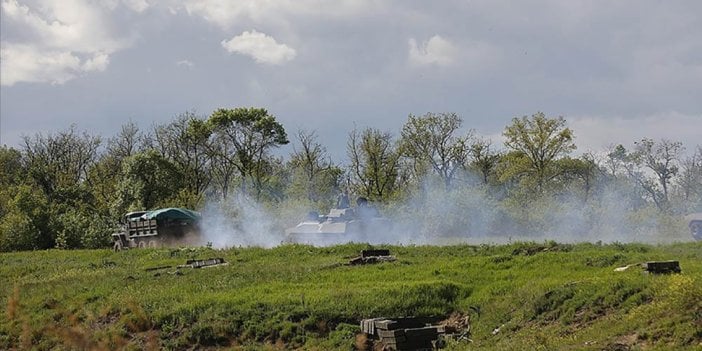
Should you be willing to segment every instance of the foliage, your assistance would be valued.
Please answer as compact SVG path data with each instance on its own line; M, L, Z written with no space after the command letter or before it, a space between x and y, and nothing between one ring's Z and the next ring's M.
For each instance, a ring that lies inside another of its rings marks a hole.
M201 196L208 187L211 181L211 160L213 156L209 151L208 140L211 132L209 126L192 112L186 112L177 116L173 122L154 128L154 140L155 148L161 155L172 163L182 177L182 185L185 193L190 194L196 198Z
M397 147L390 133L371 128L367 128L361 131L353 130L349 135L347 146L347 153L350 160L350 176L354 192L373 201L386 201L391 198L398 189L400 185L398 181L400 157Z
M576 148L573 139L573 132L565 126L566 122L563 117L547 118L544 113L538 112L530 117L514 118L511 124L506 127L503 133L506 147L514 152L508 154L512 160L509 167L503 172L503 179L518 178L533 180L537 192L542 192L546 183L564 173L561 168L555 167L554 163L559 157L567 155Z
M238 172L242 179L240 183L242 193L248 193L247 185L252 182L257 199L261 194L262 186L266 179L266 158L270 149L289 143L284 127L266 110L261 108L236 108L234 109L219 109L213 112L207 122L210 129L214 134L216 141L213 148L213 156L217 162L232 165ZM223 197L227 196L229 184L221 183ZM228 182L229 178L221 181Z
M427 171L431 171L443 181L446 187L450 186L458 171L463 170L467 166L470 148L471 132L464 136L456 136L462 124L462 119L455 113L428 113L422 116L409 115L408 119L401 130L400 152L411 160L415 179L421 179L425 177ZM477 149L474 151L483 151Z
M114 204L118 210L112 212L123 213L136 210L151 209L159 207L167 207L178 194L182 186L183 177L178 168L170 161L152 149L127 157L122 163L121 177L117 187L117 199Z
M290 156L288 167L291 173L288 188L288 195L292 197L303 197L310 202L317 204L322 208L329 208L332 204L328 201L334 197L334 192L339 190L341 181L340 179L343 173L342 169L331 162L331 158L328 154L325 147L317 142L317 136L315 132L300 130L297 134L297 139L299 143L299 147L293 145L293 152Z
M19 149L0 147L0 251L55 248L84 248L108 245L114 223L127 211L172 206L196 209L227 207L230 201L253 199L272 221L271 228L282 229L296 223L308 210L327 211L341 192L353 198L362 196L374 201L384 211L413 224L404 233L466 239L495 236L543 238L555 235L579 241L617 238L655 241L678 239L686 232L681 216L702 210L702 148L698 145L688 154L680 142L645 138L629 147L615 145L603 154L595 152L574 156L573 132L562 117L551 118L540 112L514 119L504 129L505 150L470 130L462 133L463 119L455 113L429 113L409 116L396 140L391 132L370 128L354 129L347 138L347 160L333 160L313 131L299 130L291 154L284 156L273 151L289 142L284 126L263 108L217 109L206 118L187 110L170 121L142 131L133 121L126 122L113 137L104 138L78 130L75 125L53 133L25 137ZM241 212L232 222L247 222Z

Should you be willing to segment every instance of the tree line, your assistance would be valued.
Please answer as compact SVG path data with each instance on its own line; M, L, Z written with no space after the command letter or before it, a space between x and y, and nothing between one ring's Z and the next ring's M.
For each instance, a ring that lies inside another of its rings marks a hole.
M687 153L680 141L643 139L629 147L619 144L601 152L575 156L574 134L563 117L548 117L542 112L512 119L503 132L505 143L500 147L471 130L465 131L462 118L454 113L410 114L398 134L369 127L349 131L346 143L347 160L333 160L313 130L299 130L293 136L291 153L287 157L275 156L274 149L292 142L283 125L264 108L217 109L206 117L188 111L168 122L143 129L129 121L114 136L107 138L81 131L74 125L65 130L23 138L20 147L0 147L0 251L58 248L99 248L109 246L117 219L126 212L164 207L203 208L207 203L225 204L235 198L247 198L273 210L291 206L326 211L341 191L364 197L392 211L418 214L426 202L412 206L410 199L426 199L438 191L446 202L461 202L478 193L483 204L465 208L484 212L483 205L506 213L509 223L489 230L506 232L515 228L539 229L553 205L566 201L583 203L596 212L614 192L628 211L663 216L673 216L702 210L702 147L698 145ZM435 226L430 230L459 231L463 229Z

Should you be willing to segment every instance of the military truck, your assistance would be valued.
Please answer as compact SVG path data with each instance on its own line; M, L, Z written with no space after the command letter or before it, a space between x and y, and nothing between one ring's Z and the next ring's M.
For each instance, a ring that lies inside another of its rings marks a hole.
M338 201L336 208L332 208L327 215L320 215L315 212L310 212L305 220L293 227L285 231L286 242L293 243L301 243L322 246L352 242L371 242L392 229L392 223L388 218L382 217L376 209L370 205L366 199L362 197L358 199L355 207L350 207L347 198L343 197Z
M685 217L688 222L688 226L694 239L697 240L702 240L702 212L700 213L693 213Z
M182 208L165 208L151 211L138 211L125 214L120 221L120 229L112 234L114 251L119 251L123 249L132 248L175 246L197 244L200 235L199 224L201 217L198 212Z

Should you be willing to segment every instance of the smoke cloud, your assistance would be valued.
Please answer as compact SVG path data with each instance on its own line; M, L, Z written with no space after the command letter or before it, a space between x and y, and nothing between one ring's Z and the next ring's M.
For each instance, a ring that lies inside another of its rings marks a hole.
M611 186L586 195L581 191L566 191L556 196L543 196L519 203L500 190L481 185L469 175L465 175L455 186L447 190L442 182L427 180L406 199L379 209L382 216L387 217L391 226L366 224L365 231L349 230L346 234L334 236L332 240L318 240L319 236L309 236L304 240L286 238L284 229L293 227L304 219L306 214L313 209L308 204L287 202L275 207L266 207L244 196L237 196L226 202L208 204L202 212L203 244L209 243L216 248L239 246L273 247L292 240L322 246L351 242L375 244L413 245L500 244L518 241L554 241L567 243L586 242L634 242L657 243L692 240L684 220L664 215L650 205L642 204L639 198L622 189Z

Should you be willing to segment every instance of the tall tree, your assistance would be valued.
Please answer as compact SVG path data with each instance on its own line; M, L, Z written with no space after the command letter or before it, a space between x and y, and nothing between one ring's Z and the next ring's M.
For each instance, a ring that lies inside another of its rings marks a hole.
M211 132L206 122L190 111L177 115L174 121L154 128L154 142L164 157L171 161L178 169L179 173L184 176L183 183L184 187L183 191L189 196L195 197L191 200L196 203L201 201L204 192L211 182L211 150L208 142Z
M284 127L264 108L236 108L234 109L219 109L213 112L208 121L209 125L215 136L217 146L214 150L218 162L223 162L237 169L241 178L241 190L244 194L248 192L247 184L253 184L256 197L259 197L263 180L267 175L265 171L266 165L265 159L269 156L269 151L273 148L289 143ZM222 195L226 198L227 194L224 190ZM228 183L223 186L228 187Z
M136 210L146 210L173 205L181 205L175 201L183 185L182 181L184 177L179 171L178 167L155 150L148 150L133 155L125 159L122 165L121 177L117 189L117 198L113 205L115 209L113 213L123 213Z
M501 156L499 153L492 149L491 141L483 139L478 139L470 144L468 151L472 159L470 164L473 170L474 170L481 176L481 180L484 185L490 184L490 178L494 176L496 167Z
M693 210L702 211L702 146L697 146L694 154L684 159L681 163L681 172L678 184L681 189L682 197L685 202L689 203Z
M658 208L662 210L667 210L670 202L669 191L673 178L678 174L679 170L678 162L682 151L684 150L681 142L677 142L664 139L657 143L651 139L645 138L638 142L636 141L634 150L630 156L633 161L636 165L652 172L655 179L650 179L645 172L639 172L633 173L643 188L650 194L652 199Z
M69 129L45 136L41 134L25 138L22 152L28 177L25 183L26 191L20 191L15 198L17 202L16 209L24 209L26 216L12 217L19 222L28 223L37 231L37 248L47 248L56 246L72 248L82 247L80 235L90 228L83 226L73 226L70 237L75 240L62 240L70 224L67 217L69 213L80 212L84 214L96 214L97 210L95 201L88 181L90 169L94 166L98 158L98 151L101 141L99 137L90 135L86 132L80 133L72 125ZM36 215L36 210L32 211L24 205L29 204L41 204L41 214ZM83 222L84 226L91 223ZM37 192L33 187L39 188Z
M422 116L409 115L408 119L401 130L401 151L403 155L411 159L417 171L424 171L428 168L441 178L446 187L450 186L456 175L457 171L464 168L467 164L469 153L472 131L462 136L456 135L462 124L462 119L455 113L428 113ZM425 174L418 174L419 178Z
M331 199L333 190L338 186L339 179L343 172L340 168L334 165L324 146L317 142L317 134L313 131L300 130L296 135L299 145L293 145L293 152L290 157L289 165L292 170L292 184L290 184L290 190L294 192L298 191L302 191L307 200L313 203Z
M371 200L382 201L389 199L398 188L398 179L400 160L400 155L390 133L371 128L367 128L360 132L354 129L349 135L347 146L347 153L351 163L351 179L357 193L366 197Z
M576 149L573 139L573 132L567 127L564 117L550 118L546 117L541 111L529 117L514 118L511 124L507 126L503 133L506 147L514 152L512 156L524 159L513 164L518 167L509 169L505 175L512 177L530 176L534 179L537 191L541 193L546 183L562 174L564 170L555 166L554 161Z
M99 211L108 218L117 218L123 214L110 212L115 208L111 205L115 200L115 195L122 171L122 164L124 160L144 150L150 142L148 142L151 138L143 134L134 122L129 121L122 126L116 136L108 139L105 151L100 154L96 163L90 168L87 180Z
M123 159L143 150L145 142L149 138L142 134L138 126L134 122L130 121L121 126L119 133L114 137L110 138L107 143L107 153L119 160Z
M92 136L84 132L79 134L74 124L67 130L45 136L38 134L33 138L25 137L23 141L23 152L29 174L41 188L50 200L55 200L57 196L62 196L62 191L80 185L87 177L89 168L96 162L98 155L98 149L102 140L96 136ZM63 196L62 200L72 200Z

